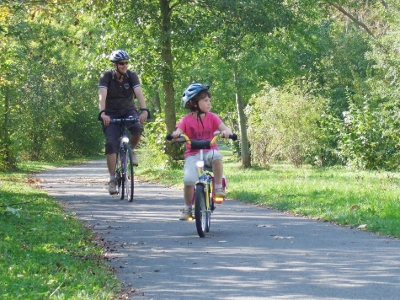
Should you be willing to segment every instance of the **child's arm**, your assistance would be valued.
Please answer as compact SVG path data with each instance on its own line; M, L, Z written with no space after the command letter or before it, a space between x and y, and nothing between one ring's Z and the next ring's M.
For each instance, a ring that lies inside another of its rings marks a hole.
M176 129L176 130L171 133L172 137L175 139L179 138L181 134L185 133L183 132L184 131L179 128Z
M218 129L221 133L221 137L225 138L229 138L229 135L233 134L232 133L232 132L223 122L218 126Z

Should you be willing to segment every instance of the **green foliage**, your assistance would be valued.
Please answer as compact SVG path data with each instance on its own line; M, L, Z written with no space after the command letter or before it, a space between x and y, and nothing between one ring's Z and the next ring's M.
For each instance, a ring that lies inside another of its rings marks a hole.
M380 15L376 18L382 18L386 21L389 28L385 30L386 34L381 36L378 40L370 43L370 51L366 52L365 56L370 66L367 79L361 78L354 80L353 91L347 95L348 109L343 112L337 127L339 133L338 146L338 153L343 161L350 166L363 169L399 170L399 124L400 92L399 85L397 80L400 68L398 36L399 32L398 27L399 23L398 19L392 20L393 16L400 16L400 8L398 4L390 3L390 10L384 10L377 11Z
M310 144L289 151L293 161L330 165L344 161L351 166L395 169L397 124L395 117L398 95L399 45L398 41L399 5L396 1L378 2L337 1L323 2L319 6L312 1L271 1L267 0L229 1L177 2L149 0L140 1L58 1L59 6L50 1L14 1L0 5L0 69L0 114L7 122L0 124L0 167L11 168L18 161L29 159L42 159L51 160L97 153L102 150L103 136L95 118L97 114L97 83L99 72L111 67L106 58L111 49L124 48L132 55L133 68L138 71L150 108L164 113L160 123L169 122L183 112L179 96L186 85L193 80L206 82L211 85L213 94L213 108L234 131L243 133L244 122L238 123L241 107L262 89L261 82L266 82L282 91L294 81L301 87L305 81L317 84L310 90L296 93L312 99L326 99L328 104L317 125L320 133L310 132ZM375 144L368 152L359 145L361 138L344 130L342 114L349 110L360 127L384 134L384 143L377 143L378 134L367 137ZM158 134L152 127L148 134L156 133L155 138L149 137L149 148L156 148L162 160L163 147L157 142ZM338 5L346 6L346 11L354 16L353 22L338 9ZM364 103L368 103L368 110L364 110ZM167 56L173 65L166 63ZM376 128L381 122L385 127ZM160 30L160 24L167 26Z
M398 100L390 97L383 99L377 95L372 93L365 99L361 106L351 103L349 111L344 112L344 119L340 127L338 148L340 152L340 156L347 165L362 169L375 169L398 170L399 166L400 151L399 134L399 122L398 111L400 107ZM357 97L352 97L351 101Z
M318 121L325 105L324 100L301 91L297 87L292 85L282 89L273 88L269 86L250 102L246 110L249 128L248 131L251 144L252 154L252 158L255 163L261 166L267 166L276 160L288 160L297 166L301 165L307 157L311 156L317 152L319 132Z
M3 47L8 51L1 51L1 62L6 67L4 80L0 79L0 86L7 87L7 92L0 93L2 103L7 96L9 107L0 113L7 114L9 121L5 126L0 138L7 146L11 154L19 161L29 159L52 160L97 154L101 151L103 138L99 124L96 120L98 110L96 102L97 94L96 85L98 73L93 67L91 60L96 54L84 54L88 49L97 25L93 23L89 15L75 14L76 10L86 9L85 4L74 1L63 7L63 14L57 7L43 3L35 3L32 11L28 4L15 4L8 10L10 21L7 25L7 33ZM82 42L82 31L86 31L84 42ZM12 78L12 85L8 80Z
M37 165L24 166L25 171L10 173L0 173L0 225L2 229L0 233L0 293L4 299L116 299L121 288L120 284L105 261L101 247L97 243L95 237L83 223L79 221L72 215L65 212L61 206L43 192L31 186L26 182L29 173L47 168L49 166Z
M141 144L141 157L144 156L146 160L146 167L149 168L159 166L168 167L172 166L179 165L179 160L178 162L173 160L167 155L165 150L167 141L166 139L167 133L165 125L163 122L165 116L161 113L155 113L152 121L146 123L144 135L142 140L144 144ZM175 144L176 147L179 148L179 156L183 161L184 148L179 144Z

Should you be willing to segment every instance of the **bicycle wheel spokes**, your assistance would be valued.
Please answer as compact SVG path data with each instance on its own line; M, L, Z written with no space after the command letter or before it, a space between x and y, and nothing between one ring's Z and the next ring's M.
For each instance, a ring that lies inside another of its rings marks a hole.
M132 162L132 150L129 144L127 146L127 159L126 164L125 183L125 193L129 202L133 201L134 191L134 168Z
M195 197L195 219L197 231L200 237L204 237L207 225L207 212L205 195L205 191L203 185L199 184L196 186Z

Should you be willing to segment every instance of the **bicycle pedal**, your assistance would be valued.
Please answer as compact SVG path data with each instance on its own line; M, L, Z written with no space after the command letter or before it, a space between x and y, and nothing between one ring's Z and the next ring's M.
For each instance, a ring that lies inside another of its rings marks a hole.
M225 201L225 198L223 197L217 196L213 199L214 201L214 203L219 204L220 204Z

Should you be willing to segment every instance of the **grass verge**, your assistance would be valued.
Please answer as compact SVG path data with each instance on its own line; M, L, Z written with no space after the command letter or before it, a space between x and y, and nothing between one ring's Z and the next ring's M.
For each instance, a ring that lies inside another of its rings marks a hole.
M233 159L230 151L222 150L224 157L224 171L228 180L228 197L233 199L264 206L313 218L362 229L388 236L400 237L400 201L399 197L400 181L400 174L390 172L352 171L342 168L317 169L307 166L296 168L287 164L276 164L268 169L255 167L244 169ZM177 189L183 187L182 182L183 174L182 169L174 169L151 165L151 160L141 163L150 167L146 168L139 168L137 173L145 179L156 181L169 186L176 185Z
M108 265L104 262L102 249L96 242L94 234L72 215L64 211L61 206L44 192L30 185L28 179L30 174L50 168L55 166L41 163L22 164L18 172L0 173L0 293L2 299L116 299L122 287L119 281L115 277ZM69 165L78 161L69 161L58 165Z

